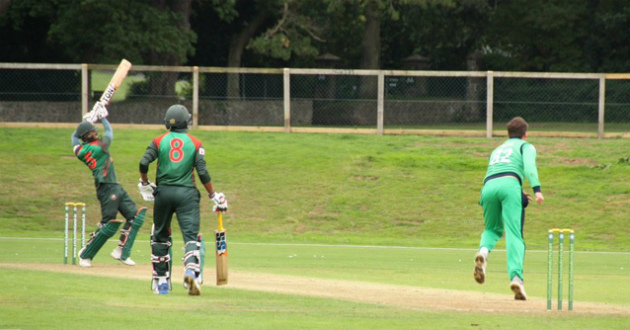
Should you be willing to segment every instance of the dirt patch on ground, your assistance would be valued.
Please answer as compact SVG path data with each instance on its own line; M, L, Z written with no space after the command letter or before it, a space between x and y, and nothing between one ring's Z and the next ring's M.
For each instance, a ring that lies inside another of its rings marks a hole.
M421 311L454 311L476 313L517 314L546 314L546 300L538 298L531 298L527 301L514 301L511 295L506 295L463 291L423 288L419 287L325 279L235 271L230 271L230 283L226 286L216 287L212 289L235 289L317 297L356 302L369 303L400 307ZM76 266L45 264L14 264L0 263L0 268L50 271L95 276L143 280L150 281L151 268L147 266L133 266L135 267L104 265L96 265L91 268L81 268ZM575 302L573 313L591 315L630 315L630 307L625 306L580 302ZM174 279L183 278L182 267L174 267ZM204 283L205 287L214 286L213 276Z

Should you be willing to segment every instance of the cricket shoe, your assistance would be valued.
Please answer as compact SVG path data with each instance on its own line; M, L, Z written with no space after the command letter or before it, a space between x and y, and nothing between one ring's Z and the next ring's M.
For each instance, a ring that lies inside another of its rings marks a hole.
M477 253L475 259L474 278L477 283L482 284L485 282L485 272L487 264L486 256L485 255L481 253Z
M158 284L157 289L155 292L157 294L162 295L166 295L170 293L169 287L168 283L161 283L163 284Z
M201 288L196 278L195 273L191 270L187 270L184 277L184 285L188 290L189 295L196 296L200 295L201 293Z
M515 276L512 281L510 286L515 295L514 298L516 300L521 300L525 301L527 298L527 296L525 292L523 281L517 276Z
M113 250L110 254L110 255L113 259L118 260L122 263L129 266L133 266L137 264L130 258L124 259L126 260L121 259L122 251L122 247L119 246Z
M91 267L91 258L87 258L85 259L81 258L81 254L84 252L85 248L85 247L80 250L79 251L78 256L79 262L79 266L87 268L87 267Z

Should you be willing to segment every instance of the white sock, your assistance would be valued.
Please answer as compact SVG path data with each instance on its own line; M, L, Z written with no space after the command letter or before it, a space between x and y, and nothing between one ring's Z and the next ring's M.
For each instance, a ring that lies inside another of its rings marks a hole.
M165 276L161 276L159 277L158 278L158 285L160 284L164 284L168 283L167 281L167 277Z
M483 257L486 257L487 260L487 257L489 253L489 252L488 248L484 247L482 247L479 249L479 253L483 255L485 256Z

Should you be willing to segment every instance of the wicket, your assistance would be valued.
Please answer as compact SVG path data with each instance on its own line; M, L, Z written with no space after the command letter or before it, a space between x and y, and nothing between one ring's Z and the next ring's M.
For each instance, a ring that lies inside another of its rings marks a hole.
M574 248L575 234L573 229L559 229L555 228L548 231L548 260L547 277L547 311L552 310L552 288L553 248L554 234L558 233L559 240L558 255L558 298L557 309L562 311L563 281L563 258L564 250L563 246L564 242L564 234L569 233L569 265L568 276L569 280L568 289L568 310L573 311L573 285L574 257Z
M76 265L76 260L78 251L77 248L77 234L78 228L77 224L78 218L78 208L81 207L81 248L85 247L85 240L86 204L81 202L69 202L65 204L65 220L64 243L64 264L68 264L69 237L70 207L73 207L73 218L72 216L73 228L72 265Z

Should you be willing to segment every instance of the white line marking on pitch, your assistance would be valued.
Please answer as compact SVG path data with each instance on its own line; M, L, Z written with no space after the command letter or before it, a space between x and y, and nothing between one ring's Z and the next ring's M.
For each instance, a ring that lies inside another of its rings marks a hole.
M304 247L344 248L369 249L395 249L418 250L432 250L455 251L476 251L476 249L464 248L450 248L428 247L417 247L395 246L379 246L357 245L344 245L324 244L274 243L264 243L232 242L229 244L236 245L270 246ZM17 237L0 237L0 241L5 240L45 241L62 241L64 238L39 238ZM596 251L581 251L577 250L574 252L582 254L596 254L619 255L630 255L630 252ZM542 253L546 253L548 250L529 250L526 252ZM501 252L505 252L505 249L496 249L493 251ZM135 240L138 242L149 243L145 240ZM212 246L214 243L205 243ZM117 241L117 239L112 241Z

